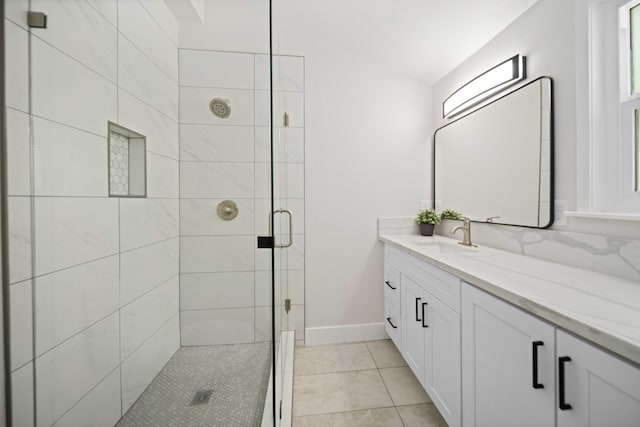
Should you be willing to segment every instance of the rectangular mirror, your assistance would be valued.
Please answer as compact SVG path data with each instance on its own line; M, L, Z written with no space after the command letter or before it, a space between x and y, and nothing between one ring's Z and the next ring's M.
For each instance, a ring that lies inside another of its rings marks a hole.
M548 77L541 77L526 85L437 130L434 136L434 197L436 210L453 209L476 221L542 228L551 226L553 205L552 142L553 135L552 80Z

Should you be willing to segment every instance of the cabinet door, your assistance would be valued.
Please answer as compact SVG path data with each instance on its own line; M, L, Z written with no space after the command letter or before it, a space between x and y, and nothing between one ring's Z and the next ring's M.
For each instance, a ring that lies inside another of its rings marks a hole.
M401 274L402 305L401 314L403 320L402 331L403 355L407 363L423 386L424 386L424 349L425 335L422 317L422 303L424 300L424 292L420 286L406 276Z
M425 388L431 398L450 427L461 426L461 380L460 349L461 345L460 338L460 315L434 297L427 293L426 295L428 307L425 311L425 323L428 327L425 337Z
M621 427L640 426L640 369L624 362L587 343L559 330L557 334L558 376L558 427L598 427L602 426ZM560 362L560 358L567 358L564 362Z
M528 426L536 427L555 426L554 348L555 344L555 332L553 327L516 308L469 285L462 284L462 380L463 422L465 426L499 427Z

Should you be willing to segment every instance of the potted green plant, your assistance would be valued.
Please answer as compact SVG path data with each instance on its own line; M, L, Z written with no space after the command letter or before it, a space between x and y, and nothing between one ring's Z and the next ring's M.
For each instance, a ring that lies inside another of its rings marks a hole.
M459 220L463 217L461 213L451 209L446 209L444 210L443 210L440 216L442 220L443 219Z
M420 227L421 234L424 236L432 236L434 232L434 228L440 221L440 217L435 210L431 209L426 209L418 212L416 219L416 223L418 223Z

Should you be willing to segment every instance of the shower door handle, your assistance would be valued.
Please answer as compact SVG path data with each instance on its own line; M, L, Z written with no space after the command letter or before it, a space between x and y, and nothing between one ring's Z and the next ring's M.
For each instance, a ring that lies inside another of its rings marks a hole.
M273 211L273 216L275 219L275 214L279 213L288 215L289 224L288 231L288 240L286 244L282 244L274 243L274 247L279 248L287 248L293 245L293 232L292 219L292 215L291 211L284 209L278 209ZM274 235L272 232L270 234Z

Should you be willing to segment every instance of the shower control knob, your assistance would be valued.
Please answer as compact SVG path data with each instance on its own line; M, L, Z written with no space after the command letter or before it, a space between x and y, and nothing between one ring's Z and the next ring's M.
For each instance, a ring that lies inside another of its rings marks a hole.
M223 220L228 221L232 220L237 217L239 211L236 203L230 200L224 200L218 204L217 211L218 216Z

